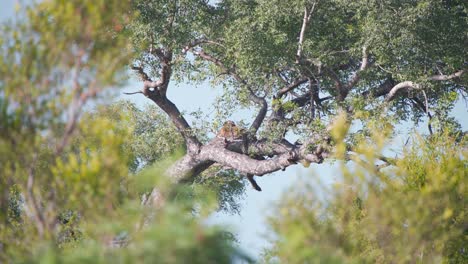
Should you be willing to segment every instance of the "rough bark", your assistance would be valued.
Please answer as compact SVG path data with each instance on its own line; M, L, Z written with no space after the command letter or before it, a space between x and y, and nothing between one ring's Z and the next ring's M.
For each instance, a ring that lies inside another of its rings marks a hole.
M227 167L234 169L244 174L251 174L257 176L262 176L276 171L283 170L290 166L295 164L301 160L306 160L312 163L321 163L328 154L320 150L325 140L321 141L312 147L316 151L310 151L311 142L307 145L309 148L305 149L305 145L293 144L284 139L278 143L272 143L264 139L253 142L249 145L249 153L243 153L243 143L241 139L226 143L223 138L214 138L212 141L200 147L199 153L193 154L187 154L175 163L168 171L169 176L176 182L189 181L215 163Z

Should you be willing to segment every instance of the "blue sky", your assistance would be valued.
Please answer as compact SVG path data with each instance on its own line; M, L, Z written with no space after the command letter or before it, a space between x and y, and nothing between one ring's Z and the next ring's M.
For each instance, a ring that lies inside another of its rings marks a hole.
M264 191L258 192L248 187L245 199L241 202L243 206L240 215L227 215L222 213L218 213L212 216L209 220L210 223L217 223L230 226L237 235L241 244L241 248L251 255L257 258L263 247L267 246L265 237L267 233L266 224L266 216L273 213L273 209L272 204L276 202L281 198L281 194L294 184L303 181L308 181L318 179L327 187L337 180L335 176L338 169L338 164L333 165L329 164L312 164L308 169L298 166L287 168L286 172L278 172L262 177L257 177L257 181ZM195 111L201 108L205 113L209 113L213 107L213 103L216 97L221 91L208 85L204 85L194 86L186 84L176 85L172 84L168 91L168 97L183 111L190 112ZM464 131L468 128L468 116L466 105L462 102L458 102L452 114L461 122ZM13 17L14 13L15 0L1 0L0 15L0 21ZM412 125L408 123L397 126L401 134L396 140L397 145L401 145L406 139L408 132L412 129ZM141 95L134 95L132 96L120 96L117 98L127 99L141 106L151 101ZM129 83L122 91L134 91L140 89L141 84L134 80L130 80ZM423 123L418 130L425 133L427 125ZM243 115L237 118L249 118L244 110Z

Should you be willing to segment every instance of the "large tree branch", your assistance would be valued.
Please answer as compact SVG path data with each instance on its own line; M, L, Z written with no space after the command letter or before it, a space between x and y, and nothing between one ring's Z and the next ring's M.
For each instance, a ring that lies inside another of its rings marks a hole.
M265 118L267 112L268 106L268 105L265 99L260 97L255 96L255 97L260 100L255 100L260 106L259 112L258 112L256 117L254 121L250 127L249 132L253 134L255 134L261 126Z
M184 139L189 153L193 153L198 152L201 144L194 134L190 126L174 103L167 98L165 92L169 83L170 76L171 72L169 59L171 55L165 55L160 48L156 52L161 59L166 61L162 63L162 72L160 80L154 81L145 73L142 67L132 67L132 69L138 72L143 82L143 90L138 92L126 93L129 94L141 93L152 100L154 102L168 115L175 126Z
M429 76L429 80L438 81L443 81L450 80L452 79L461 77L464 74L465 70L461 70L449 75L434 75L430 77Z
M189 153L195 153L199 151L201 144L197 138L194 134L190 126L186 120L180 112L176 105L166 97L161 96L154 92L150 92L148 97L152 100L168 115L175 126L184 139Z
M242 140L233 141L228 144L225 148L231 151L257 156L273 156L292 151L296 146L288 141L284 139L276 143L270 142L265 139L261 139L250 143L248 149L249 147L249 153L244 153L243 148L243 144Z
M173 181L175 183L190 181L195 177L207 169L216 162L208 160L201 160L197 154L187 154L180 159L167 170L167 173Z
M173 55L171 50L165 50L161 48L153 48L151 46L149 52L155 56L159 58L161 68L160 75L160 79L153 83L146 73L140 68L136 67L132 67L132 69L137 70L140 75L145 86L144 88L158 88L159 92L165 97L167 89L168 88L170 79L172 72L172 55Z
M210 160L237 170L242 173L260 176L283 169L295 163L294 162L297 158L295 152L283 153L271 159L261 160L253 159L246 155L234 152L224 148L212 147L204 147L200 153L200 157L204 159Z
M161 76L160 80L162 84L161 85L160 90L161 94L165 96L169 85L170 79L172 72L171 62L172 58L172 52L167 52L164 57L161 63L162 68L161 71Z
M201 147L199 153L187 154L173 165L167 172L175 182L181 182L190 181L196 176L216 163L239 171L244 174L250 174L260 176L276 171L281 170L302 160L307 160L308 162L321 163L324 157L328 155L322 146L325 141L318 139L314 142L308 142L299 145L293 144L284 139L278 142L272 142L265 139L253 141L249 145L247 154L245 151L242 140L233 140L226 143L222 138L215 138L207 144Z
M384 100L388 102L394 99L397 92L402 89L420 89L421 87L420 85L411 81L405 81L399 83L392 88L386 96Z
M237 170L242 173L260 176L276 171L283 170L287 167L296 163L301 160L306 160L309 162L319 163L323 162L323 158L328 155L323 146L323 142L319 140L315 143L314 151L310 151L312 142L307 142L302 145L295 145L290 143L284 139L278 143L272 143L265 140L261 140L253 143L249 148L254 156L272 156L272 158L261 160L253 158L241 153L242 147L235 143L226 147L216 142L216 138L212 143L205 146L201 149L200 158L210 160Z
M402 89L421 89L420 85L411 81L407 81L396 83L391 77L387 79L386 78L385 82L380 85L375 91L371 90L366 91L361 94L366 97L371 96L376 98L378 97L386 95L385 101L390 101L394 99L398 91ZM465 73L465 70L461 70L449 75L434 75L427 78L428 81L445 81L454 79L459 78Z
M174 183L190 182L196 176L215 164L219 164L236 170L246 175L248 179L256 190L261 191L261 189L253 178L254 175L261 176L280 170L284 170L289 166L295 164L299 161L307 161L307 163L322 163L324 158L328 156L328 152L324 149L324 143L317 136L314 149L312 152L310 146L312 142L307 142L303 145L292 144L284 139L276 143L265 140L260 140L253 142L249 147L249 153L245 153L242 140L235 140L228 142L220 138L216 138L200 148L199 152L195 153L188 153L182 158L169 168L167 172ZM165 200L164 195L160 193L156 186L150 195L144 199L143 204L148 205L152 205L159 209L163 205ZM330 142L326 140L326 145ZM249 154L255 157L251 158ZM273 158L264 158L265 156Z

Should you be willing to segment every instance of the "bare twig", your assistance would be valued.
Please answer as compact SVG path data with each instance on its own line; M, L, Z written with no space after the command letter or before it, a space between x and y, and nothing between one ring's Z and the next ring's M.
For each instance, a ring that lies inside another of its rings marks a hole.
M427 115L429 120L428 121L428 129L430 133L430 135L433 135L433 132L431 124L432 116L429 111L429 105L427 96L425 91L423 90L422 89L423 96L424 94L425 102L425 112Z
M427 96L424 90L422 90L423 94L425 98L425 103L424 103L416 97L412 98L411 97L411 102L418 108L425 112L428 117L428 130L431 136L432 134L433 136L433 131L431 123L432 119L432 115L429 111Z
M135 92L124 92L122 93L128 95L141 94L145 94L141 91L137 91Z

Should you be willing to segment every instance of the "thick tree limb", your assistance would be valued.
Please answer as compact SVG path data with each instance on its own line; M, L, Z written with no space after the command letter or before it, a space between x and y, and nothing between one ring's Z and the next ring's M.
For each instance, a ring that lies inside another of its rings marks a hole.
M241 140L233 141L226 144L224 140L220 138L216 138L202 147L198 153L188 153L166 171L174 183L190 182L196 176L216 163L236 170L246 175L254 188L260 191L261 189L252 177L255 176L260 176L284 169L295 164L301 160L305 160L316 163L321 163L328 154L322 146L323 142L315 142L316 146L314 151L311 152L309 146L292 144L284 139L277 143L268 142L267 140L260 140L252 143L249 149L249 153L260 158L253 158L245 154L243 149ZM156 206L164 202L158 193L158 189L154 188L152 194L146 198L144 203L148 203ZM268 156L273 158L262 158ZM154 193L159 195L152 195Z
M321 163L327 154L321 146L319 142L313 143L318 145L315 150L311 152L307 145L294 145L284 139L276 143L270 142L264 139L253 142L249 145L249 155L244 153L242 140L235 140L230 142L226 145L225 141L220 138L215 138L207 144L201 147L199 153L191 154L187 154L173 165L168 171L169 176L176 182L182 182L189 181L215 163L232 168L244 174L250 174L260 176L279 170L283 170L287 167L296 163L300 160L307 160L310 162ZM273 157L270 159L266 159L262 157ZM313 144L311 141L306 144ZM251 158L250 155L257 158Z
M376 98L382 96L386 95L386 101L390 101L394 99L397 92L402 89L420 89L420 85L414 82L408 81L397 83L391 78L386 79L384 83L383 83L374 91L370 90L361 94L364 96L371 96ZM465 73L465 70L461 70L449 75L433 75L428 78L429 81L445 81L454 79L459 78Z
M388 93L385 98L385 101L389 102L390 101L394 99L397 92L402 89L418 89L422 88L417 84L411 81L403 81L405 82L401 82L394 86Z
M284 139L277 143L270 142L265 139L261 139L253 142L249 146L249 153L258 156L273 156L281 154L287 152L292 151L296 146ZM242 140L230 142L225 148L232 151L239 153L243 153L242 146Z
M251 185L254 189L258 191L262 191L261 187L258 184L255 180L254 177L255 176L251 174L247 174L246 176L248 180L251 184Z
M249 132L253 134L255 134L258 130L262 124L265 118L267 112L268 106L268 105L265 99L260 97L255 96L254 98L258 98L260 100L256 100L257 104L261 105L258 113L254 121L250 127Z
M255 175L260 176L273 172L277 171L294 164L291 160L297 159L295 152L288 153L284 153L275 157L271 159L263 160L258 160L251 158L247 155L241 154L222 148L216 148L204 147L200 153L200 156L204 159L211 160L223 165L231 167L237 170L242 173Z
M127 94L131 94L142 93L154 102L168 115L173 123L184 138L188 152L193 153L198 152L199 148L201 144L192 131L191 127L182 115L176 105L166 97L166 92L169 82L171 72L170 63L171 54L169 51L167 56L161 49L156 49L155 53L160 57L162 67L160 80L156 81L152 81L144 71L142 67L133 66L132 69L138 72L143 82L143 90L138 92L126 93Z
M123 94L127 95L142 94L143 94L143 91L136 91L134 92L123 92Z
M186 143L187 149L190 153L194 153L198 152L199 148L200 148L201 144L193 132L190 126L179 110L174 103L165 97L161 97L156 95L155 93L151 93L148 97L152 100L169 116L171 120L183 137Z
M167 173L173 181L173 182L177 183L181 182L190 181L196 176L198 175L215 163L214 161L200 159L197 154L188 153L174 164L167 170Z

